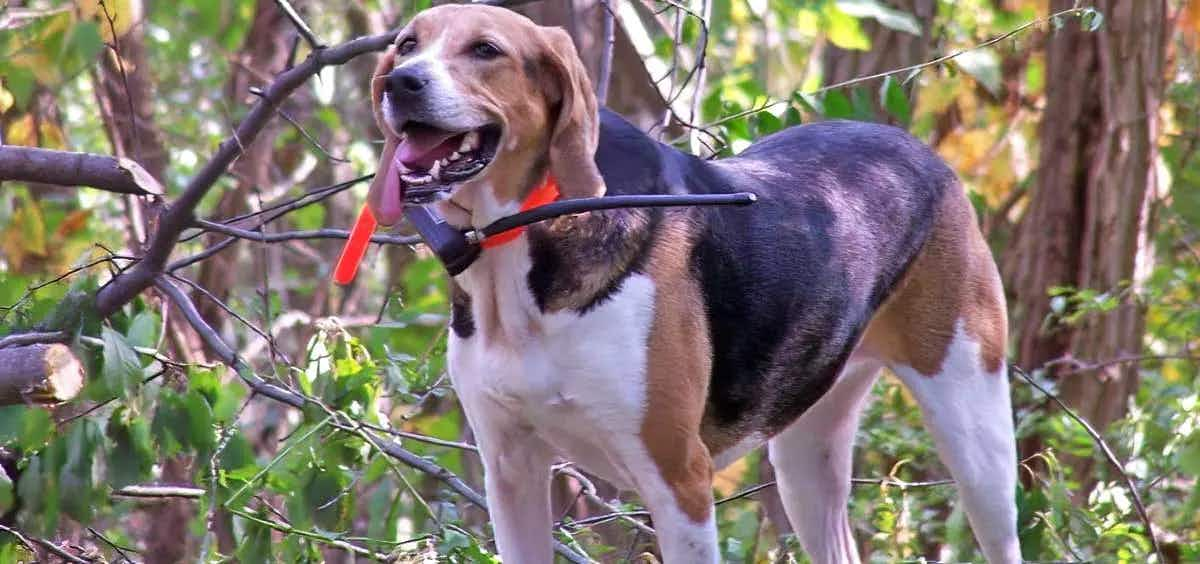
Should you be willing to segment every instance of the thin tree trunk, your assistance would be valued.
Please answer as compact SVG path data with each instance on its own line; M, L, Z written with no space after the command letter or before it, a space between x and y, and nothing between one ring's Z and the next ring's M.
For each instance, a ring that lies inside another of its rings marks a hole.
M227 98L233 108L245 108L253 97L249 90L253 86L263 87L287 65L292 39L296 34L289 21L274 0L258 0L254 17L243 45L232 61L230 79L227 85ZM252 189L269 188L272 183L272 157L275 141L283 127L280 120L273 120L233 164L230 173L236 180L235 189L224 192L214 211L217 217L230 217L247 211L247 199ZM250 271L233 267L238 258L238 252L227 252L216 255L201 264L197 282L220 300L228 299L231 290L237 283L261 280L261 272L256 268ZM197 296L197 306L204 318L216 327L221 327L225 318L221 309L210 300ZM215 235L207 238L211 243L224 238ZM302 9L304 2L293 1L295 8ZM266 268L267 264L260 264L257 268Z
M831 84L907 66L928 60L933 46L933 18L937 10L937 2L933 0L887 0L884 4L913 16L921 26L921 36L883 26L873 19L860 19L864 33L871 39L870 50L847 50L831 45L825 47L823 55L823 83ZM888 115L879 103L878 94L883 78L856 85L872 93L878 115L885 119ZM914 105L916 91L914 81L905 88Z

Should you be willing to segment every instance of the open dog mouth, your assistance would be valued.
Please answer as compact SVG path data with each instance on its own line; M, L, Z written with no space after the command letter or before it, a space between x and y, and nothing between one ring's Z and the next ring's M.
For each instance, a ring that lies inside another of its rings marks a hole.
M395 171L399 176L401 193L405 202L418 204L430 201L438 194L449 190L453 185L473 178L486 168L495 156L501 135L500 125L491 124L467 131L455 131L445 130L425 123L410 121L401 128L402 138L396 149L393 162Z

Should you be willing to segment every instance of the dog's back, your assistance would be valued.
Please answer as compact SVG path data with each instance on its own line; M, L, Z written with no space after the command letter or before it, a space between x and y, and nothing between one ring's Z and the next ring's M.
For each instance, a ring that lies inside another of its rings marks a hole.
M711 208L667 212L665 221L687 222L695 233L690 260L700 282L707 310L712 352L712 372L705 423L706 441L716 454L751 434L772 435L793 421L827 391L876 312L893 291L934 230L945 199L964 199L954 173L927 147L899 128L862 122L830 121L793 127L763 138L736 157L707 162L654 143L613 113L603 113L598 161L611 194L669 192L709 193L751 191L760 195L758 204L745 208Z

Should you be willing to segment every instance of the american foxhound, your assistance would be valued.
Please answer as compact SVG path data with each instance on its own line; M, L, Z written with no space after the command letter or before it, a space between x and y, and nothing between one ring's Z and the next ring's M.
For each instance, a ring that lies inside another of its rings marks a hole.
M560 217L484 241L482 253L451 279L453 308L448 353L449 372L483 457L486 493L499 552L507 563L551 561L550 466L562 457L640 496L650 510L664 560L675 564L719 561L711 484L713 472L766 441L787 514L808 553L817 563L859 561L847 516L853 442L860 412L881 367L890 368L911 391L954 479L982 550L991 562L1019 562L1015 502L1015 446L1005 363L1006 311L998 272L956 175L931 150L898 128L839 120L794 127L764 138L735 157L707 162L658 143L598 104L569 35L498 7L445 5L422 12L408 24L380 61L372 82L376 116L387 142L367 202L380 224L395 224L418 193L435 200L427 205L454 227L477 228L544 201L623 194L755 193L760 202L747 208L622 209Z

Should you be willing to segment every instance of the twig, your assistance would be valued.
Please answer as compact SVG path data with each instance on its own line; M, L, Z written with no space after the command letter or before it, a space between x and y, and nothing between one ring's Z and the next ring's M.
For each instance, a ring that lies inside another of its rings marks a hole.
M260 226L285 214L322 201L360 183L369 181L375 177L372 173L335 184L311 190L297 197L254 211L218 221L226 225L267 214L268 218L256 224ZM183 237L180 241L188 241L196 236L195 235Z
M391 561L387 554L378 553L346 541L322 534L294 527L290 525L255 516L246 511L236 508L226 508L232 513L242 518L267 527L288 535L296 535L347 551L357 555L374 559L380 561Z
M44 548L64 560L73 564L93 564L93 561L85 560L65 551L52 542L41 538L27 536L17 530L4 525L0 525L0 531L7 532L17 538L19 542L28 548L36 555L38 552L34 545Z
M172 273L166 274L173 279L182 282L195 290L204 296L210 301L260 337L268 342L272 341L271 336L252 323L234 310L230 306L210 292L210 291L195 282ZM285 355L282 359L289 364L291 363L290 359Z
M1159 355L1139 355L1121 356L1095 363L1087 363L1071 357L1062 357L1048 361L1042 365L1043 370L1062 365L1068 365L1072 367L1070 370L1054 373L1059 377L1067 376L1096 371L1115 365L1172 360L1179 360L1195 362L1200 362L1200 356L1185 354L1163 354Z
M134 257L111 255L102 257L71 269L49 280L28 287L22 295L17 301L10 305L0 305L0 311L5 314L0 316L0 321L4 320L9 312L15 309L27 300L35 293L43 288L57 283L80 272L101 264L110 264L117 260L127 260L134 261L139 260ZM0 151L4 150L0 147Z
M86 528L91 535L99 539L117 552L124 561L133 564L135 563L126 553L124 549L107 538L90 526Z
M125 61L120 51L119 45L120 39L116 32L114 15L109 10L104 0L99 0L98 5L104 13L113 40L112 44L107 45L114 55L113 60L118 69L127 102L130 122L130 127L133 143L133 157L137 159L142 156L137 114L135 110L125 66Z
M288 0L276 0L276 3L291 22L301 37L314 49L321 49L327 46L317 38L311 29L300 17L294 8Z
M0 147L0 181L14 181L67 186L85 186L115 193L145 196L163 194L162 187L146 170L133 160L95 154L53 150L31 147L4 145Z
M1159 562L1165 562L1160 546L1153 528L1153 524L1142 500L1141 496L1132 479L1124 469L1123 465L1103 438L1090 423L1078 415L1060 399L1039 384L1023 370L1014 364L1009 364L1010 372L1015 373L1051 400L1071 418L1081 426L1101 451L1108 462L1121 477L1130 493L1133 504L1143 524L1147 539L1151 542Z
M284 110L277 107L276 111L278 115L288 122L315 148L329 159L336 162L345 163L350 163L348 159L332 155L317 139L309 133L305 127ZM252 87L248 90L252 95L260 97L263 95L263 91L257 87Z
M205 230L219 233L238 238L252 240L265 243L273 243L297 240L322 239L345 239L349 237L349 231L337 229L324 229L270 233L242 229L224 224L201 219L196 219L195 225ZM393 245L413 245L421 242L420 238L416 236L401 236L382 234L374 234L370 240L375 243Z

